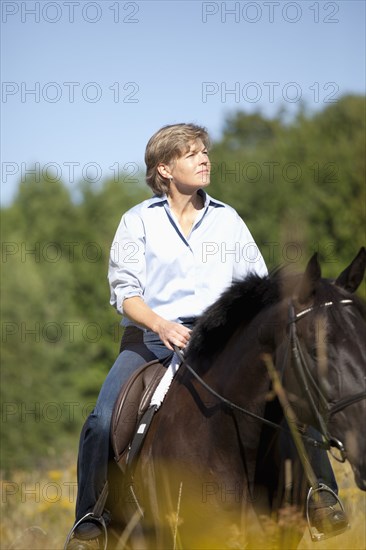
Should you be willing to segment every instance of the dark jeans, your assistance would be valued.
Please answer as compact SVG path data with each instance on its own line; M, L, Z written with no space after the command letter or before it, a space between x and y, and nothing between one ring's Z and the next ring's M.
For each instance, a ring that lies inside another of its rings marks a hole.
M330 488L338 495L338 487L330 461L327 452L320 448L311 446L310 444L305 445L305 446L308 453L309 461L317 478L318 482L326 485ZM312 427L308 427L307 431L307 435L320 441L321 437L320 433Z
M327 452L321 448L312 446L310 443L305 442L305 449L307 453L310 464L317 479L318 483L322 483L326 485L338 495L338 487L330 461ZM290 458L292 459L298 456L292 437L287 433L281 435L281 449L283 458ZM310 426L306 431L306 435L314 439L321 440L321 435L316 429ZM285 422L283 426L287 426Z
M107 479L108 463L112 456L112 451L110 443L110 425L113 408L122 386L133 372L145 363L155 359L159 359L163 363L168 365L173 354L161 341L155 333L149 331L145 332L139 330L134 327L127 327L125 331L122 340L120 353L108 374L102 387L95 407L84 424L80 437L78 463L78 493L76 505L76 521L80 520L84 515L92 511L102 491Z

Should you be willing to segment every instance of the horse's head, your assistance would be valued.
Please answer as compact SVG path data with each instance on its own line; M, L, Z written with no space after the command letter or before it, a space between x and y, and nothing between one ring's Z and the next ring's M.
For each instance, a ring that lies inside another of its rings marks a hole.
M363 279L366 265L366 251L363 247L351 264L333 281L323 279L316 254L310 259L304 274L294 288L291 298L284 301L286 308L288 337L286 345L282 345L281 360L277 359L277 369L284 365L284 383L287 389L290 402L299 420L314 425L329 441L344 447L344 455L349 461L353 469L357 486L366 491L366 440L364 431L366 416L366 330L365 305L354 294Z

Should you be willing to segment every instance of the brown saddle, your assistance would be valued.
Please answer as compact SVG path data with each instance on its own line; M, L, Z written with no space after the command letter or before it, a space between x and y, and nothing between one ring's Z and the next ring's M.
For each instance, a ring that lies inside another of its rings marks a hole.
M112 415L111 428L111 441L115 459L120 468L125 472L126 466L126 461L129 448L138 425L139 421L148 408L153 394L166 370L166 369L157 359L144 365L132 374L128 381L124 384L116 401Z

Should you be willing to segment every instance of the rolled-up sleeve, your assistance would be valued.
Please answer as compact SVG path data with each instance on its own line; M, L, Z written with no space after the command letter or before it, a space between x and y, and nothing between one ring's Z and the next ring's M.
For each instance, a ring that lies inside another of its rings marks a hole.
M110 303L123 315L123 302L127 298L138 296L143 298L146 281L145 238L144 224L140 216L132 211L128 211L122 218L115 235L111 248L109 262L108 277L110 288Z

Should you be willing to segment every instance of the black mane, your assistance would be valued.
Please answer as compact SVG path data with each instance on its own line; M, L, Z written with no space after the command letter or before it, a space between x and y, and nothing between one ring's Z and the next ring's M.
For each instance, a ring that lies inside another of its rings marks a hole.
M216 302L207 308L199 318L193 330L186 356L190 361L208 359L218 352L239 326L245 326L264 308L272 305L280 300L280 291L279 276L280 270L276 270L267 276L261 277L255 274L249 275L246 279L234 282L228 289L223 292Z
M267 276L263 277L253 274L243 280L234 282L228 289L223 292L216 302L207 308L199 318L193 330L186 354L187 360L193 362L209 362L211 358L221 351L232 334L240 327L244 328L248 324L263 310L279 302L286 296L290 297L301 275L287 272L286 268L278 268ZM357 307L363 317L365 317L365 305L361 299L334 284L334 282L326 279L321 279L315 292L313 305L316 307L331 301L333 305L327 312L336 324L345 330L344 319L344 309L340 302L342 298L352 299L353 304Z

